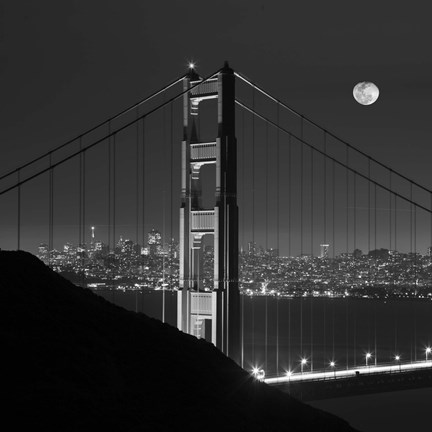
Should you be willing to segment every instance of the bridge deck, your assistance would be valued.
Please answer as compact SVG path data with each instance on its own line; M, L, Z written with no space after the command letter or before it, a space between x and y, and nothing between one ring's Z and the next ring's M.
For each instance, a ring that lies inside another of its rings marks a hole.
M421 370L432 369L432 360L407 363L393 364L384 364L358 367L350 369L338 370L337 369L319 370L313 372L293 373L289 376L274 377L266 378L264 381L268 384L281 384L293 382L299 382L328 380L335 379L355 377L359 375L370 374L394 373Z
M303 401L308 401L354 395L401 390L432 386L432 361L419 362L396 365L392 364L366 367L367 366L347 370L323 371L293 374L289 377L267 378L265 382Z

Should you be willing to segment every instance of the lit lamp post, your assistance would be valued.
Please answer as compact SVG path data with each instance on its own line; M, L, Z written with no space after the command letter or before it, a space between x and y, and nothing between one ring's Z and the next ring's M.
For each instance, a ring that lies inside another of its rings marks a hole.
M428 355L432 352L432 348L430 347L428 347L425 349L426 361L428 361Z
M400 355L396 355L395 357L395 361L398 363L399 367L399 371L401 371Z
M290 384L290 380L292 373L292 371L290 370L286 372L286 376L288 377L288 381Z
M336 366L335 361L331 361L329 364L332 369L333 369L334 373L334 378L336 378L336 372L335 368Z
M369 353L366 353L365 358L366 362L366 366L368 366L368 360L372 357L371 353L367 352Z
M259 381L263 381L265 376L265 371L263 369L259 369L255 367L254 367L252 371L252 373L255 379L257 379Z
M302 358L301 361L301 372L303 375L303 369L306 364L307 364L307 360L304 358Z

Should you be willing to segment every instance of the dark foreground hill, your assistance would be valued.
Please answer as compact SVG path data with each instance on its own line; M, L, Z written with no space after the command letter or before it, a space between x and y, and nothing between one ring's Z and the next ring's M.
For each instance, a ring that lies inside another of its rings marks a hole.
M111 304L87 290L75 286L47 268L43 263L29 253L1 251L0 256L0 296L2 375L1 391L3 396L1 424L12 422L8 430L76 431L173 431L177 430L296 431L353 431L347 423L335 417L312 408L264 384L256 382L232 361L224 356L211 344L180 332L176 329L144 315L130 312Z

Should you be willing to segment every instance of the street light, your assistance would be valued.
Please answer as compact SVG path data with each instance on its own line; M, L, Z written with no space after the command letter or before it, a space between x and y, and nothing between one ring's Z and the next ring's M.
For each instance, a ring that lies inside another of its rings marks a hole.
M288 382L290 382L290 379L292 375L292 371L290 370L289 369L286 373L286 375L288 378Z
M431 347L428 347L425 349L426 361L428 360L428 355L432 352L432 348Z
M303 375L303 367L307 364L307 360L306 358L302 358L301 361L301 372Z
M395 355L395 361L398 362L399 366L399 371L401 371L400 355Z
M255 379L256 379L259 381L263 381L265 376L265 371L256 367L255 366L252 370L252 373Z
M331 360L329 364L332 369L333 369L334 373L334 378L336 378L336 365L335 361Z
M368 366L368 360L372 357L371 353L367 352L369 353L366 353L365 358L366 362L366 366Z

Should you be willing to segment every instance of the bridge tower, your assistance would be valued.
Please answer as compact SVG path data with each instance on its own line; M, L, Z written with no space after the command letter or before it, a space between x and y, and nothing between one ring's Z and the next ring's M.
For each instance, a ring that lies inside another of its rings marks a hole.
M180 216L180 276L177 303L178 316L177 320L179 329L185 332L210 341L224 353L238 363L240 359L240 320L238 278L238 219L237 196L237 156L235 132L235 77L232 69L225 63L224 67L213 77L197 86L202 80L192 68L184 79L184 89L192 89L184 94L183 105L184 135L182 145L181 201ZM217 99L218 136L211 142L200 142L197 131L197 120L199 116L199 105L213 99ZM212 236L214 245L214 282L212 291L205 291L202 282L203 238L206 234ZM202 194L200 174L201 167L206 164L212 164L215 168L216 187L214 208L202 208Z

